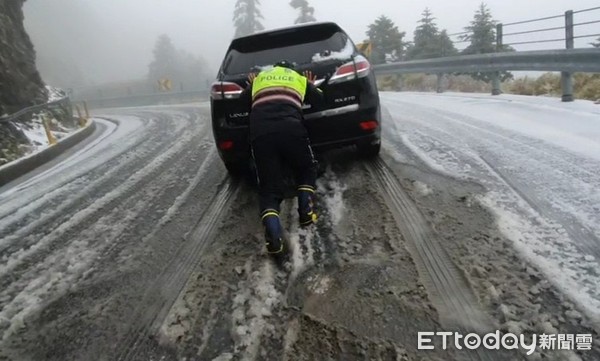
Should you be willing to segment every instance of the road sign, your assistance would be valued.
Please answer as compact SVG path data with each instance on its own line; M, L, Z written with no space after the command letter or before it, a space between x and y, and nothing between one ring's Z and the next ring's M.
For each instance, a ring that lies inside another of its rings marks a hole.
M370 58L372 51L372 43L369 41L365 41L361 43L356 44L359 51L369 58Z
M158 80L159 88L160 91L168 91L172 90L172 83L170 79L166 78L161 78L163 79Z

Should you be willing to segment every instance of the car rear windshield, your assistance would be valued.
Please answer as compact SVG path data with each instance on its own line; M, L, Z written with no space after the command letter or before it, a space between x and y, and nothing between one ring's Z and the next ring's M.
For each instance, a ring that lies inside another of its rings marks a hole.
M263 67L269 66L281 60L285 60L298 64L307 64L315 61L335 58L335 54L345 55L346 59L350 57L354 48L345 33L338 28L314 28L293 29L271 33L267 33L234 40L224 61L222 69L225 74L240 74L258 70Z

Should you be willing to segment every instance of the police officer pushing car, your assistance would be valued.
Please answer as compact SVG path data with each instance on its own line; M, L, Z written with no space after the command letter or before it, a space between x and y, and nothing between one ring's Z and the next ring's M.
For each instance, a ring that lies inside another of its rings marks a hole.
M305 101L311 104L322 102L323 94L313 83L315 78L309 70L302 75L295 71L292 64L286 61L280 61L270 69L261 71L258 75L249 74L249 85L241 96L247 100L250 107L250 137L252 153L256 166L259 188L261 220L264 227L267 252L279 259L286 253L282 226L279 218L280 204L283 199L284 190L283 167L288 164L294 171L297 187L299 221L301 226L308 226L317 222L317 215L314 208L314 201L317 172L317 165L311 148L307 130L304 125L302 107Z

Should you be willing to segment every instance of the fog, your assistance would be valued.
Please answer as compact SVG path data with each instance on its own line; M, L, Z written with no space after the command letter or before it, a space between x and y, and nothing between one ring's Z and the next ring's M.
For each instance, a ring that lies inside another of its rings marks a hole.
M76 86L141 79L147 76L153 48L158 36L164 34L170 35L175 47L206 59L208 66L207 73L214 76L234 31L232 18L235 0L29 0L25 4L25 23L38 55L38 65L45 80L50 83L57 82L64 86ZM409 41L425 7L430 7L440 29L446 29L451 33L462 31L472 18L481 0L438 0L418 1L372 0L367 2L326 0L308 0L315 9L315 17L320 21L334 21L341 25L356 42L364 40L368 24L383 13L393 20L401 31L406 31ZM496 21L507 22L561 14L566 10L590 8L598 5L598 0L491 0L487 3ZM261 0L260 8L264 16L263 25L268 28L292 25L297 14L289 5L289 0ZM593 18L600 19L600 14L596 13ZM590 39L578 43L585 45ZM555 49L563 44L554 44Z

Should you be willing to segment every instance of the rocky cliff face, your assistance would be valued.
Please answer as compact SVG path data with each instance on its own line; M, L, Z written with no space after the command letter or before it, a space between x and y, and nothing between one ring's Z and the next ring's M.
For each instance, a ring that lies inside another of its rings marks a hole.
M47 98L47 92L35 65L35 51L28 35L25 30L23 22L24 18L22 8L24 0L0 0L0 114L11 113L28 106L46 102Z

